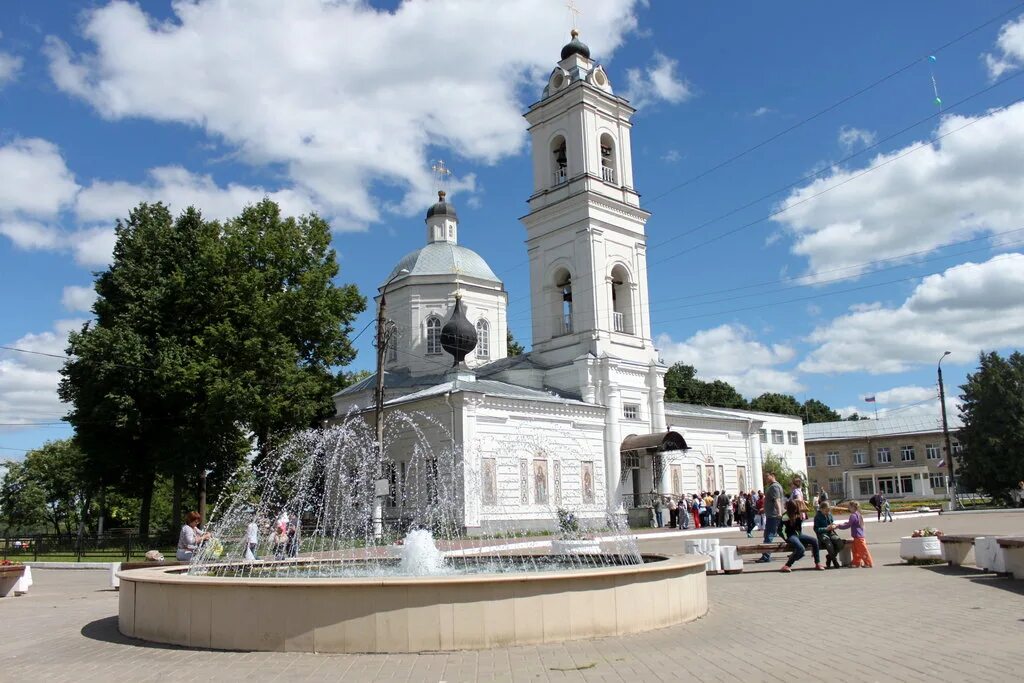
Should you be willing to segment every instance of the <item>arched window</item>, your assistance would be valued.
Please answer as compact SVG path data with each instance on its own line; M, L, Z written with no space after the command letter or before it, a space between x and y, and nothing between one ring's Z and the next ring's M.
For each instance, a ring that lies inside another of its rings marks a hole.
M616 185L616 155L615 142L611 135L607 133L603 133L600 137L601 172L603 181Z
M489 323L484 319L480 319L476 324L476 330L478 339L476 349L476 357L479 359L487 359L490 357L489 348Z
M441 337L441 319L432 315L426 319L426 354L431 355L442 354Z
M555 287L554 334L551 336L558 336L572 333L573 329L572 292L571 276L568 270L563 268L556 272L554 281Z
M632 285L628 273L621 264L612 268L611 275L611 291L613 315L613 328L615 332L634 334L634 314Z
M386 346L387 352L386 357L388 362L396 362L398 359L398 331L397 324L393 321L388 320L385 328L386 338Z
M552 185L557 186L567 181L567 155L566 142L564 136L558 135L552 140L551 145L552 173L553 178Z

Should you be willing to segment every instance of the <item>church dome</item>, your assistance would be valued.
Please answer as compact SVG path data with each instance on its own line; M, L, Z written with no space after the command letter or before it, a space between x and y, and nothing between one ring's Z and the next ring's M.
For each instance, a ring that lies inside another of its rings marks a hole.
M408 270L409 274L403 277L422 275L461 275L499 283L499 279L480 255L469 249L450 242L433 242L403 257L391 272L389 279L396 276L403 268Z
M436 216L448 216L457 220L457 215L454 205L446 201L444 191L438 191L438 202L431 206L426 213L426 219Z
M578 39L579 32L574 29L571 31L572 40L563 47L561 51L561 59L564 60L573 54L578 54L590 60L591 55L589 47Z

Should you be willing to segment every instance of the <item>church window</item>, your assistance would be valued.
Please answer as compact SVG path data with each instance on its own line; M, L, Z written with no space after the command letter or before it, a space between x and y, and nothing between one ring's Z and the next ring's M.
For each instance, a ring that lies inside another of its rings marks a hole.
M430 316L426 322L426 353L429 355L434 355L442 353L442 348L440 339L441 335L441 319L435 316Z
M628 403L623 405L623 418L630 420L635 420L639 419L639 404L630 404Z
M627 334L633 334L633 293L628 273L622 265L616 265L611 272L611 287L613 326L614 331Z
M479 319L476 325L476 329L478 340L476 350L476 357L482 359L487 359L490 357L489 344L489 325L488 321L484 319Z
M603 181L616 185L616 157L615 142L611 135L604 133L600 138L601 172Z
M571 276L567 270L561 269L555 274L555 307L554 336L573 333L573 316L572 305L573 301Z
M567 165L566 142L564 137L560 135L554 138L551 145L552 163L552 185L557 186L567 181Z

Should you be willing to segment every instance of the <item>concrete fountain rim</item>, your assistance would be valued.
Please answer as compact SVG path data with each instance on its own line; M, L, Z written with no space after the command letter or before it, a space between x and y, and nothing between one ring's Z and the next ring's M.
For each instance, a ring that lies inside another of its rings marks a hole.
M180 566L130 569L117 572L118 578L124 581L164 584L185 584L195 586L328 587L346 587L477 584L512 583L539 581L569 581L601 576L620 575L624 576L655 575L690 568L705 569L707 559L701 556L644 554L645 563L555 571L449 575L373 577L330 577L302 578L298 577L258 578L219 577L187 574L188 568ZM251 564L262 567L303 565L301 561L259 561ZM507 557L489 556L474 556L474 559L486 560L490 557L507 560ZM225 563L229 565L243 563Z

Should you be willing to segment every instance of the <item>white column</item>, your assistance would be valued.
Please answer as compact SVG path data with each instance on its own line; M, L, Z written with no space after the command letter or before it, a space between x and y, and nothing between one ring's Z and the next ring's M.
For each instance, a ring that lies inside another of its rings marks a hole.
M620 508L622 499L620 492L621 464L621 444L622 440L620 427L621 401L618 384L615 380L613 364L604 359L602 371L604 382L605 404L607 408L605 428L605 469L607 496L606 508L611 511L615 511Z

